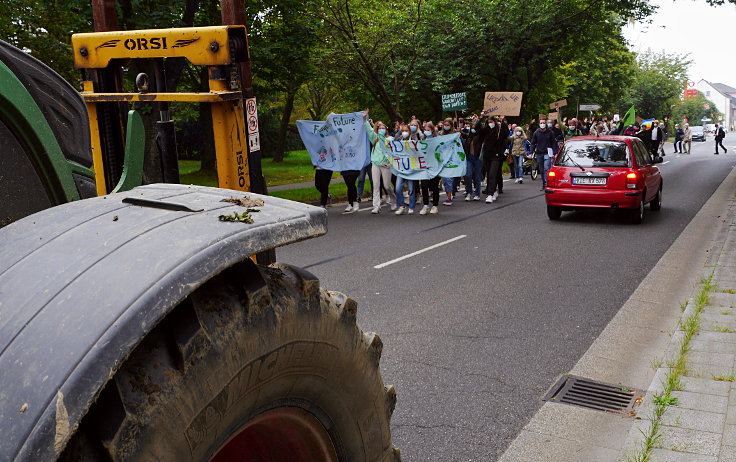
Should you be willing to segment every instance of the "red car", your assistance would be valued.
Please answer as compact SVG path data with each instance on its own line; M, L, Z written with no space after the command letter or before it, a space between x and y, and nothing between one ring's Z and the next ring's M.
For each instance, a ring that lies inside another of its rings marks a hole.
M552 220L559 219L562 211L584 208L628 209L633 223L642 223L645 203L649 203L652 211L661 210L663 178L655 164L663 162L662 157L653 157L639 138L624 136L588 136L572 138L566 141L562 151L556 156L554 164L548 174L548 181L545 189L548 217Z

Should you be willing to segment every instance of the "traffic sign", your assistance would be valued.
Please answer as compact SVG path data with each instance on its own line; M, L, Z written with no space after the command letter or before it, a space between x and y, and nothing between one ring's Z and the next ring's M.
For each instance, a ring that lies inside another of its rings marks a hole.
M579 110L582 111L595 111L600 110L602 106L599 104L591 103L587 103L589 104L582 104L579 106Z
M247 114L250 115L256 115L257 117L257 108L256 99L254 98L248 98L250 99L246 99L246 106Z

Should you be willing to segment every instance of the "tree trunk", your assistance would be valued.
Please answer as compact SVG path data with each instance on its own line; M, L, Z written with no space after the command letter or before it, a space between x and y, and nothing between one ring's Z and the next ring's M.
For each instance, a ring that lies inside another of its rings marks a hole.
M296 93L296 90L290 89L287 93L286 101L279 129L278 137L276 141L276 145L273 154L273 162L282 162L285 154L286 138L289 124L294 105L294 101Z

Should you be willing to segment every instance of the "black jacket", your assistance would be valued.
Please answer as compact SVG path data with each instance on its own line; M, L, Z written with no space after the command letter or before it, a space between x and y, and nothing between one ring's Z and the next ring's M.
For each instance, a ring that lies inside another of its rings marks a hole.
M497 123L493 129L490 128L487 123L482 123L478 121L475 128L477 137L482 141L482 152L484 159L503 158L506 146L509 129L506 123Z
M532 153L547 154L549 147L555 152L557 151L557 143L555 134L553 130L547 129L543 131L539 127L532 136L531 143Z

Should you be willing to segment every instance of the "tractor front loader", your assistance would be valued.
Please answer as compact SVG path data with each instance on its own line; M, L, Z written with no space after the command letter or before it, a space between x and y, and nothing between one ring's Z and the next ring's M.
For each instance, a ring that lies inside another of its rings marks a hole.
M83 70L83 90L81 94L45 65L7 43L0 43L0 401L0 461L217 461L398 461L400 452L392 446L389 423L396 399L394 388L384 386L379 369L382 343L376 334L362 332L356 322L356 302L340 293L325 291L311 273L285 264L256 265L254 256L274 248L327 233L327 214L319 208L250 192L241 86L235 65L248 57L243 26L79 34L72 39L76 66ZM212 104L219 188L172 184L178 173L171 125L167 123L167 104L173 100ZM161 91L161 76L138 75L136 91L123 92L119 69L134 58L162 60L181 56L210 70L210 92L180 94ZM154 103L161 114L159 141L165 183L141 186L144 130L139 116L124 106L135 101Z

